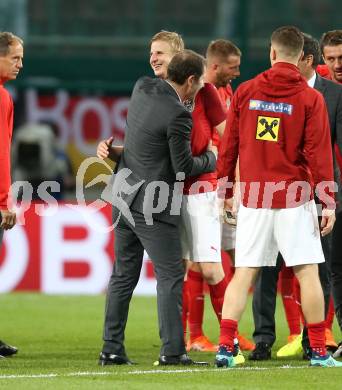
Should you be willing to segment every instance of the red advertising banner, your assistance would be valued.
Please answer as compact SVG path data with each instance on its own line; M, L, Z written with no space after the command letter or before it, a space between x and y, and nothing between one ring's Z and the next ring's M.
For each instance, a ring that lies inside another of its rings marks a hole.
M114 257L114 235L113 231L108 232L111 225L111 205L98 210L91 206L72 205L60 202L57 206L50 206L34 203L23 213L19 211L19 219L23 224L18 224L11 230L5 232L0 255L0 292L19 291L38 291L51 294L96 294L105 291L111 274ZM146 253L139 283L135 291L136 294L145 295L155 294L156 284L151 263Z

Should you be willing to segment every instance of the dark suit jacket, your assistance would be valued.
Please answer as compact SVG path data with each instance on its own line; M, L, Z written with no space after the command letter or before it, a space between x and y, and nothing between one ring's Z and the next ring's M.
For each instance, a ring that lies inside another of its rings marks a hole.
M166 184L169 191L164 207L160 204L162 210L153 214L153 218L174 224L178 223L179 216L170 214L170 210L176 177L176 173L183 172L185 177L214 171L216 167L216 157L211 151L197 157L192 157L190 142L192 123L191 115L180 101L176 91L164 80L155 78L143 77L138 80L133 91L128 112L124 148L118 168L118 172L126 167L133 172L127 180L132 185L144 181L134 193L128 194L120 193L123 198L131 209L144 213L148 204L152 205L152 200L144 202L146 188L156 181L162 181ZM158 200L158 191L154 197L154 206Z
M332 147L333 145L333 148L336 142L339 147L340 151L342 151L342 86L324 78L316 74L316 78L314 88L321 92L325 100L328 112L331 132ZM334 162L335 180L339 186L339 191L336 197L339 200L341 208L342 196L342 189L339 168L334 155Z

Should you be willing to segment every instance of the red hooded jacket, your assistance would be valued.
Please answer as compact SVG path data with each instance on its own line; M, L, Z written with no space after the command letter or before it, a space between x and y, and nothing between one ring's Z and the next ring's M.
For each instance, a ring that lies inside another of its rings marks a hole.
M13 104L12 99L8 91L0 83L0 210L8 210L8 203L9 191L11 183L10 162L10 147L12 135L13 123Z
M285 208L296 207L312 198L314 186L322 182L333 182L333 167L328 115L323 97L318 91L309 87L305 79L301 76L297 67L291 64L280 62L254 78L240 85L233 97L227 119L226 129L220 147L217 168L219 178L227 177L228 182L234 182L235 165L239 155L242 202L244 206L255 208ZM318 195L324 206L335 208L333 192L320 186L315 189L319 191ZM232 189L228 188L224 190L226 198L232 197Z

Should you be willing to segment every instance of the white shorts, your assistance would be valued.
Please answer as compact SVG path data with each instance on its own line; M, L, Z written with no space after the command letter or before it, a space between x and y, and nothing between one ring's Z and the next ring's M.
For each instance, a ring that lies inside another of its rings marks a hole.
M295 208L281 209L263 209L247 208L241 205L238 214L237 223L235 267L252 267L275 266L278 252L281 253L287 266L321 263L325 261L320 240L320 232L318 221L316 206L313 200Z
M236 226L223 222L221 225L222 232L221 237L221 248L226 251L231 250L235 248L236 236Z
M221 262L221 231L219 213L219 206L216 191L190 195L183 195L181 211L181 216L182 220L180 228L182 250L183 254L183 258L195 262Z

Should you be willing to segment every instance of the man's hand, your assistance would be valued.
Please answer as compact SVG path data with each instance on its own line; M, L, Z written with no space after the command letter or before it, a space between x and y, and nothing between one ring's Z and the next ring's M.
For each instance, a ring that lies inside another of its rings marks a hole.
M321 235L324 236L325 236L331 232L332 230L336 219L334 210L324 209L322 210L321 229Z
M225 199L224 202L223 219L225 223L232 225L236 225L236 210L234 204L234 198L229 198L231 199Z
M217 147L213 145L212 140L210 140L207 147L207 151L210 151L213 152L215 155L217 161L218 151Z
M98 145L97 150L97 157L101 159L103 159L108 158L110 153L110 149L114 140L114 137L112 136L106 140L101 141Z
M1 216L1 222L0 227L6 230L10 229L15 225L16 221L16 214L17 213L6 210L0 210Z
M226 210L230 212L234 211L233 210L234 202L234 198L228 198L230 199L225 199L224 202L224 210Z

